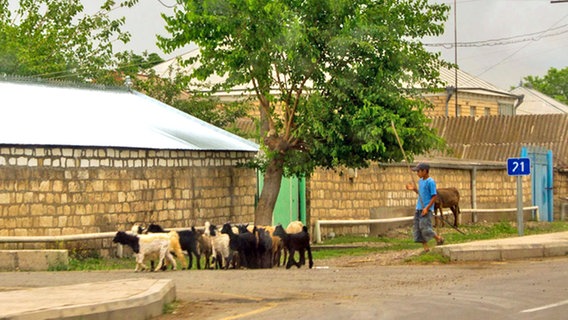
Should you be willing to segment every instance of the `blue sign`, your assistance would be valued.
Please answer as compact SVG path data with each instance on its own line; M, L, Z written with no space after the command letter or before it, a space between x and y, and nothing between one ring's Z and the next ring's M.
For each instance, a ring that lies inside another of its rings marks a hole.
M507 161L507 172L509 176L515 176L530 175L531 171L530 158L508 158Z

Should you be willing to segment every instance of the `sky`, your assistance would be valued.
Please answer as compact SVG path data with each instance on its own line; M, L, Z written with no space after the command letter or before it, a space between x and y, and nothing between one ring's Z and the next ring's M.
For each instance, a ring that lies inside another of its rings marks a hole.
M467 42L469 46L457 46L457 63L461 70L506 90L518 86L523 78L529 75L543 77L550 68L562 69L568 67L568 2L552 4L550 0L456 0L456 19L454 20L454 0L428 0L432 3L444 3L452 6L445 27L445 32L441 37L422 39L428 46L428 50L441 52L444 60L455 63L456 52L453 46L455 35L458 43ZM168 54L162 52L156 45L156 34L168 35L164 28L165 24L160 14L172 15L176 0L140 0L134 8L117 9L112 13L118 16L125 16L127 20L124 29L132 33L132 39L128 44L115 46L118 51L131 50L138 54L145 51L158 53L162 58L168 59L188 51L193 47L182 48ZM83 0L87 11L95 9L103 0Z

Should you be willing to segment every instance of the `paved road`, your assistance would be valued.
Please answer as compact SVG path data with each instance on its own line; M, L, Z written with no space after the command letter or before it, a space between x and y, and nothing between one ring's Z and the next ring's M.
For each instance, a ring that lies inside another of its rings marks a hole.
M311 269L230 270L224 271L200 270L153 273L135 273L131 271L81 272L10 272L0 273L0 287L4 290L26 287L40 287L133 278L172 279L175 283L177 298L180 302L178 313L162 316L162 320L195 318L206 319L415 319L538 319L565 319L568 312L568 257L537 260L465 263L445 265L426 265L380 266L367 261L355 267L331 266L326 269Z

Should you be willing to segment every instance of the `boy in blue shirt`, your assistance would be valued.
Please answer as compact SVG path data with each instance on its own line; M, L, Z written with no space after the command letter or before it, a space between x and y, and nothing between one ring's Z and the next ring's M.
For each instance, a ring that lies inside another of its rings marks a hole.
M413 234L413 238L415 242L423 244L424 252L429 252L428 241L435 237L437 245L444 245L444 239L433 230L432 223L432 218L435 202L437 197L436 184L433 178L429 176L429 172L430 166L426 163L420 163L411 170L416 172L419 178L418 187L413 183L406 184L406 190L412 190L418 194L418 197L414 219Z

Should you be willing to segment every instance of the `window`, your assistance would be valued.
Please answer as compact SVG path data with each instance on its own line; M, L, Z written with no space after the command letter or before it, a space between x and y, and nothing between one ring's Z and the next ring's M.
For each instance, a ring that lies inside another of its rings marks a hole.
M475 117L476 115L476 107L474 106L470 106L470 116Z
M499 107L499 114L502 115L514 115L513 110L513 105L509 104L501 104L500 102Z
M485 107L484 110L484 114L485 116L489 116L491 114L490 109L489 107Z

